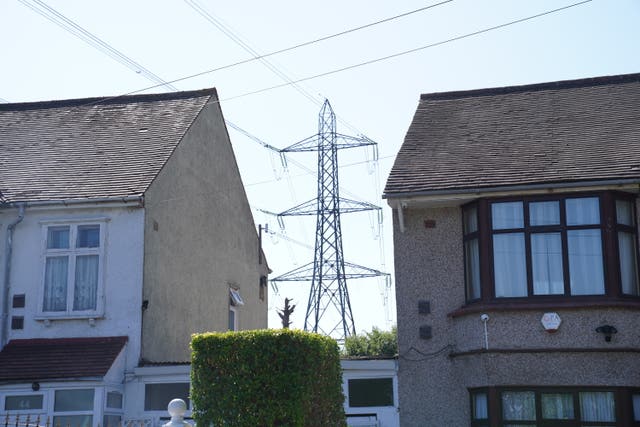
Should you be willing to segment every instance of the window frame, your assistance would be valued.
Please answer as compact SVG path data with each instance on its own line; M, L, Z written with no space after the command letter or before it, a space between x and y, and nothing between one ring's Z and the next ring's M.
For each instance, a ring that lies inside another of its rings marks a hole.
M40 259L41 271L38 310L35 320L56 319L82 319L102 317L104 313L104 283L106 260L107 232L108 217L98 217L96 218L70 219L51 220L41 221L41 255ZM98 271L96 295L96 310L73 310L76 258L83 255L98 255ZM67 294L66 309L62 311L45 311L44 302L47 258L57 254L70 257L67 267ZM99 246L95 248L75 248L78 228L83 226L99 226ZM69 249L47 249L48 231L50 227L69 227Z
M606 426L617 427L628 426L640 426L640 421L633 420L633 395L640 395L640 389L631 387L581 386L501 386L497 387L468 388L469 398L469 415L471 427L482 426L502 427L506 425L530 425L536 427L565 427ZM613 393L616 421L611 422L597 421L581 421L580 394L590 392L609 392ZM503 420L502 392L526 392L535 392L536 421ZM574 420L542 419L542 412L541 395L548 393L572 394L574 411ZM479 393L487 394L487 410L488 418L480 420L473 419L473 396Z
M615 191L600 191L539 195L515 196L478 199L461 206L462 229L465 299L468 306L484 304L497 305L532 303L572 304L613 301L640 302L640 295L624 294L622 287L618 232L632 233L634 240L636 277L640 276L640 257L638 246L637 195ZM568 231L580 229L595 229L600 230L602 252L604 293L587 295L571 295L567 241ZM493 235L515 232L523 232L525 243L526 282L527 296L496 297L493 243ZM533 283L531 244L531 235L537 233L560 233L562 246L563 294L534 294ZM598 197L600 220L599 225L588 225L566 226L566 199ZM523 201L523 228L493 230L491 211L493 203ZM559 201L560 225L530 226L529 204L533 202L544 202L547 201ZM467 241L475 238L479 240L480 288L480 298L469 299L468 264L465 246ZM616 200L631 202L634 225L630 226L617 223ZM477 232L465 234L464 225L466 211L476 208L478 228ZM636 291L640 285L636 282Z

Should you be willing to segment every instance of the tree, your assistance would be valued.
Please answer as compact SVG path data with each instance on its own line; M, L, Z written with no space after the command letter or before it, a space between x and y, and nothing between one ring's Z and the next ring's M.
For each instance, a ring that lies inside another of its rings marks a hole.
M346 338L343 353L346 356L354 357L358 356L379 357L392 357L398 354L397 337L397 327L395 326L389 331L382 331L375 327L369 332L365 332L364 334L351 336Z

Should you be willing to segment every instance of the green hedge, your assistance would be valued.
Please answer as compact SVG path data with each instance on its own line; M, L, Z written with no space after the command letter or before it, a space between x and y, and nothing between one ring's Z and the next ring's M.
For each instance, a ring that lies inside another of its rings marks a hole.
M284 329L198 334L192 336L192 385L191 396L197 425L230 426L346 426L343 404L344 398L341 387L341 371L338 346L333 339L315 334Z

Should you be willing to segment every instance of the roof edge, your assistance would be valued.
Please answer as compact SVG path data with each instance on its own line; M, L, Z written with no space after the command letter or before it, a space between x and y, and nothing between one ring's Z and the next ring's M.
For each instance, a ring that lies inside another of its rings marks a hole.
M587 87L629 83L632 82L640 82L640 73L604 76L549 82L521 85L489 88L456 91L421 94L420 101L443 100L498 95L522 92L529 92Z
M0 111L16 111L53 108L92 106L96 104L106 105L139 102L149 102L167 100L182 99L199 97L217 95L215 87L188 91L171 92L146 94L127 94L111 96L96 97L72 99L11 103L4 103L0 104Z
M548 188L559 189L577 187L589 187L613 185L617 185L640 184L640 177L637 178L579 181L546 182L540 183L524 184L487 187L459 188L434 190L412 191L389 193L383 193L382 199L392 200L393 199L401 199L409 197L413 197L443 195L459 195L508 191L535 190L550 189Z

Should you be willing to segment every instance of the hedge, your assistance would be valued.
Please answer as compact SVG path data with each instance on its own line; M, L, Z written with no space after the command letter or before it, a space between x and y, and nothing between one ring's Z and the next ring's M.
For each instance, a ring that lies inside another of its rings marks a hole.
M340 360L338 347L335 340L316 334L285 329L196 334L192 336L191 398L194 406L194 415L197 425L230 426L345 426Z

